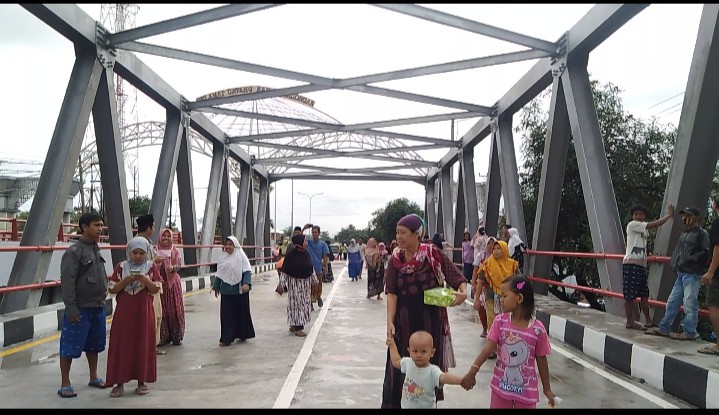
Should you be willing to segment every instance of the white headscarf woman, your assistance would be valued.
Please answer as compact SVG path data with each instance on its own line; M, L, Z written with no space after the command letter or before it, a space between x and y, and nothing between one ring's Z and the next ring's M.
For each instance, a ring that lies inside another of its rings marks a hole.
M230 285L236 285L242 281L242 274L246 271L251 271L252 269L248 258L241 248L240 244L235 236L229 236L225 239L229 239L233 244L235 248L231 255L224 251L220 255L217 267L217 274L222 280L224 282Z
M514 256L516 247L523 243L523 242L519 236L518 230L515 228L510 228L508 232L509 232L510 238L508 243L508 247L509 255L510 257Z
M121 279L125 279L132 275L147 275L154 262L149 261L146 256L144 261L137 263L133 262L132 252L139 249L146 253L151 250L149 244L144 237L135 237L127 243L127 260L121 263L122 270ZM133 295L140 291L144 287L140 281L135 280L134 282L125 286L124 290L129 294Z

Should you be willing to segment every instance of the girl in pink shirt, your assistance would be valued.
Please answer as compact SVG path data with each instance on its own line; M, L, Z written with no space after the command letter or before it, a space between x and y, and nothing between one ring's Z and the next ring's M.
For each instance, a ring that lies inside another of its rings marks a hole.
M534 294L530 281L524 276L515 276L503 281L501 288L503 312L496 316L488 334L486 344L463 379L462 386L466 389L471 389L476 383L475 377L481 366L493 352L498 354L491 382L491 398L490 409L534 409L539 399L537 371L542 383L544 394L547 398L551 407L555 405L555 396L550 387L549 372L547 358L551 350L546 330L542 323L534 318Z

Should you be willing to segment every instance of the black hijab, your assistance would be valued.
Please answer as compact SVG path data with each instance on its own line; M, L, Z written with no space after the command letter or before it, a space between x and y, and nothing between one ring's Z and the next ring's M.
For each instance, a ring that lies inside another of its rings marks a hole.
M310 277L314 271L310 256L303 247L306 236L303 234L291 237L294 249L288 252L285 258L281 271L294 278L306 279Z

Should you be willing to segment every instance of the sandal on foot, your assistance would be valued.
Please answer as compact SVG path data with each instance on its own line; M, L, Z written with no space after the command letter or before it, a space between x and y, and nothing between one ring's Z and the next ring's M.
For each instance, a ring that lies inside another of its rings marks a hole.
M298 330L297 332L296 330L294 334L299 337L305 337L307 334L302 330Z
M670 337L670 333L661 332L659 328L652 328L644 331L645 334L658 336L665 337Z
M659 326L655 323L653 322L649 324L645 324L645 329L654 328L654 327L658 327Z
M65 386L60 388L57 392L58 395L63 398L68 398L77 397L77 393L73 390L75 389L70 385L71 386Z
M711 355L715 356L719 356L719 350L711 346L709 346L698 350L697 352L701 354Z
M641 325L637 323L634 323L630 325L625 325L626 330L627 329L636 330L644 330L644 329Z
M481 338L486 338L487 336L487 332L485 331L483 331L480 335Z
M101 389L105 389L107 386L102 378L95 378L88 383L88 386Z
M115 398L122 397L124 394L124 385L123 387L119 387L115 386L111 391L110 396L111 398Z
M230 344L225 343L221 342L219 342L219 346L222 347L226 347L230 345Z
M670 338L677 340L695 340L699 337L697 336L689 336L685 332L681 333L672 333L670 334Z
M149 388L145 385L141 385L143 386L139 386L135 389L135 393L138 395L146 395L150 393L150 392Z

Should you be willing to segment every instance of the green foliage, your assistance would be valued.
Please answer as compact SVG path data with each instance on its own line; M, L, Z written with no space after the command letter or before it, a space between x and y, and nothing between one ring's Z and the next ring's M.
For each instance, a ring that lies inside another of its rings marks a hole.
M340 243L349 244L350 240L353 239L357 240L361 238L366 242L370 233L368 229L357 229L354 225L350 224L347 228L342 228L335 237L335 241Z
M406 198L401 198L390 201L384 208L373 211L373 217L369 224L372 231L372 236L388 245L391 240L395 239L397 222L404 216L411 213L415 213L421 217L423 216L423 212L418 204L410 201Z
M135 196L135 197L128 199L129 205L130 216L134 224L134 219L142 215L147 214L150 210L151 200L149 196Z
M670 167L676 133L676 127L669 125L661 125L654 119L647 122L637 119L624 110L619 88L611 83L602 84L592 79L591 86L618 208L623 228L630 219L628 210L634 203L641 203L649 209L649 219L658 218L662 211L662 201ZM517 131L521 133L521 149L524 160L523 170L519 177L527 228L527 239L531 244L536 210L547 126L549 101L551 97L551 89L547 89L522 110ZM563 185L557 233L554 251L594 252L577 160L572 137L568 154ZM589 285L599 287L599 282L595 260L555 257L554 279L561 279L572 274Z

